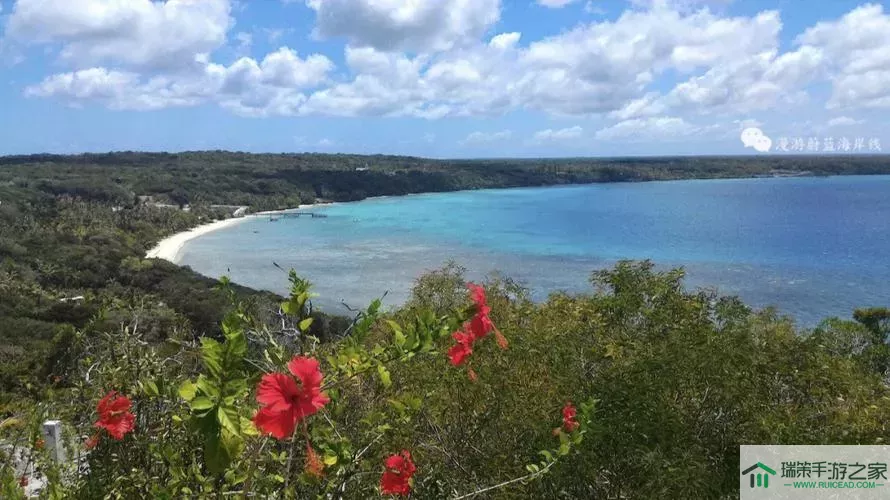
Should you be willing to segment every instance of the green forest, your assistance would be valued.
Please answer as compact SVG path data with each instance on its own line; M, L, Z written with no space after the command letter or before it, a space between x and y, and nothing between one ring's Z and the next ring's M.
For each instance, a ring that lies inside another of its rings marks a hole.
M409 494L417 498L723 498L737 496L739 444L884 444L889 437L890 308L861 309L806 330L774 310L754 311L736 298L683 287L683 270L657 271L651 262L623 262L610 269L592 270L587 294L553 294L544 302L531 302L528 290L506 278L491 278L480 290L467 283L458 262L418 279L407 304L387 312L374 303L352 317L334 317L312 310L311 284L282 269L281 281L292 283L287 298L209 279L164 261L144 259L147 250L165 236L230 214L234 205L257 211L325 201L347 201L382 195L580 183L791 175L888 174L890 165L885 157L731 157L516 160L440 160L385 156L195 152L177 154L124 152L70 156L41 155L0 157L0 442L30 451L30 470L45 479L44 498L360 498ZM81 467L55 464L43 450L39 424L50 417L64 422L68 450L79 458ZM7 447L0 448L0 498L22 498L27 487Z

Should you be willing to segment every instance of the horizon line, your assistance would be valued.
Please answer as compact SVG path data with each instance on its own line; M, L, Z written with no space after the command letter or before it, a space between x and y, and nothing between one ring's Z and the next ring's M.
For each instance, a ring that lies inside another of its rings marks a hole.
M383 153L351 153L329 152L257 152L221 149L210 149L206 150L187 150L173 151L151 150L111 150L99 152L90 151L71 153L54 153L48 152L9 154L0 154L0 160L36 157L80 157L93 155L100 156L123 154L173 155L207 153L220 153L261 156L323 156L382 157L408 158L439 161L525 161L548 160L623 160L646 159L668 159L749 158L753 159L780 158L837 158L890 157L890 152L835 153L801 154L763 153L759 154L743 153L700 154L644 154L621 156L532 156L442 157Z

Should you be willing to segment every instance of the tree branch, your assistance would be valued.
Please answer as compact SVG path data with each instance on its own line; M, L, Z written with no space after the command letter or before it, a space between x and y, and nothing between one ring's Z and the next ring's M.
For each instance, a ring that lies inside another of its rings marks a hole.
M461 500L474 497L487 492L505 487L515 483L535 479L544 474L558 462L554 461L549 463L546 467L534 473L507 481L488 487L463 495L453 498L453 500Z

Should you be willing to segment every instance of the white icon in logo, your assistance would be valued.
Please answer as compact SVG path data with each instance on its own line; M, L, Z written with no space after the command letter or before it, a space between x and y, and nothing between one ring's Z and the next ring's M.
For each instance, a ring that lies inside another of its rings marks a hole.
M765 135L761 129L752 127L744 129L741 134L741 140L745 147L752 147L757 151L762 153L769 152L772 146L772 141L769 137Z

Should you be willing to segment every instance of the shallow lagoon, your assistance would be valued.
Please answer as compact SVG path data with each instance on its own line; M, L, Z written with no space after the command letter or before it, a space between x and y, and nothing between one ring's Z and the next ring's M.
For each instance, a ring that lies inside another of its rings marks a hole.
M313 281L320 296L315 302L328 312L342 312L341 300L358 307L389 290L386 303L394 306L406 298L414 278L453 259L467 268L474 279L496 270L526 283L540 300L553 290L589 291L588 274L623 258L651 259L661 266L684 266L688 272L687 287L711 286L726 294L737 294L753 306L775 305L807 326L828 315L848 316L855 307L890 304L890 176L841 176L820 178L785 178L601 184L579 186L473 191L377 199L313 208L329 217L281 219L273 223L262 217L197 238L184 246L179 262L213 278L228 274L235 282L285 293L288 281L273 261Z

